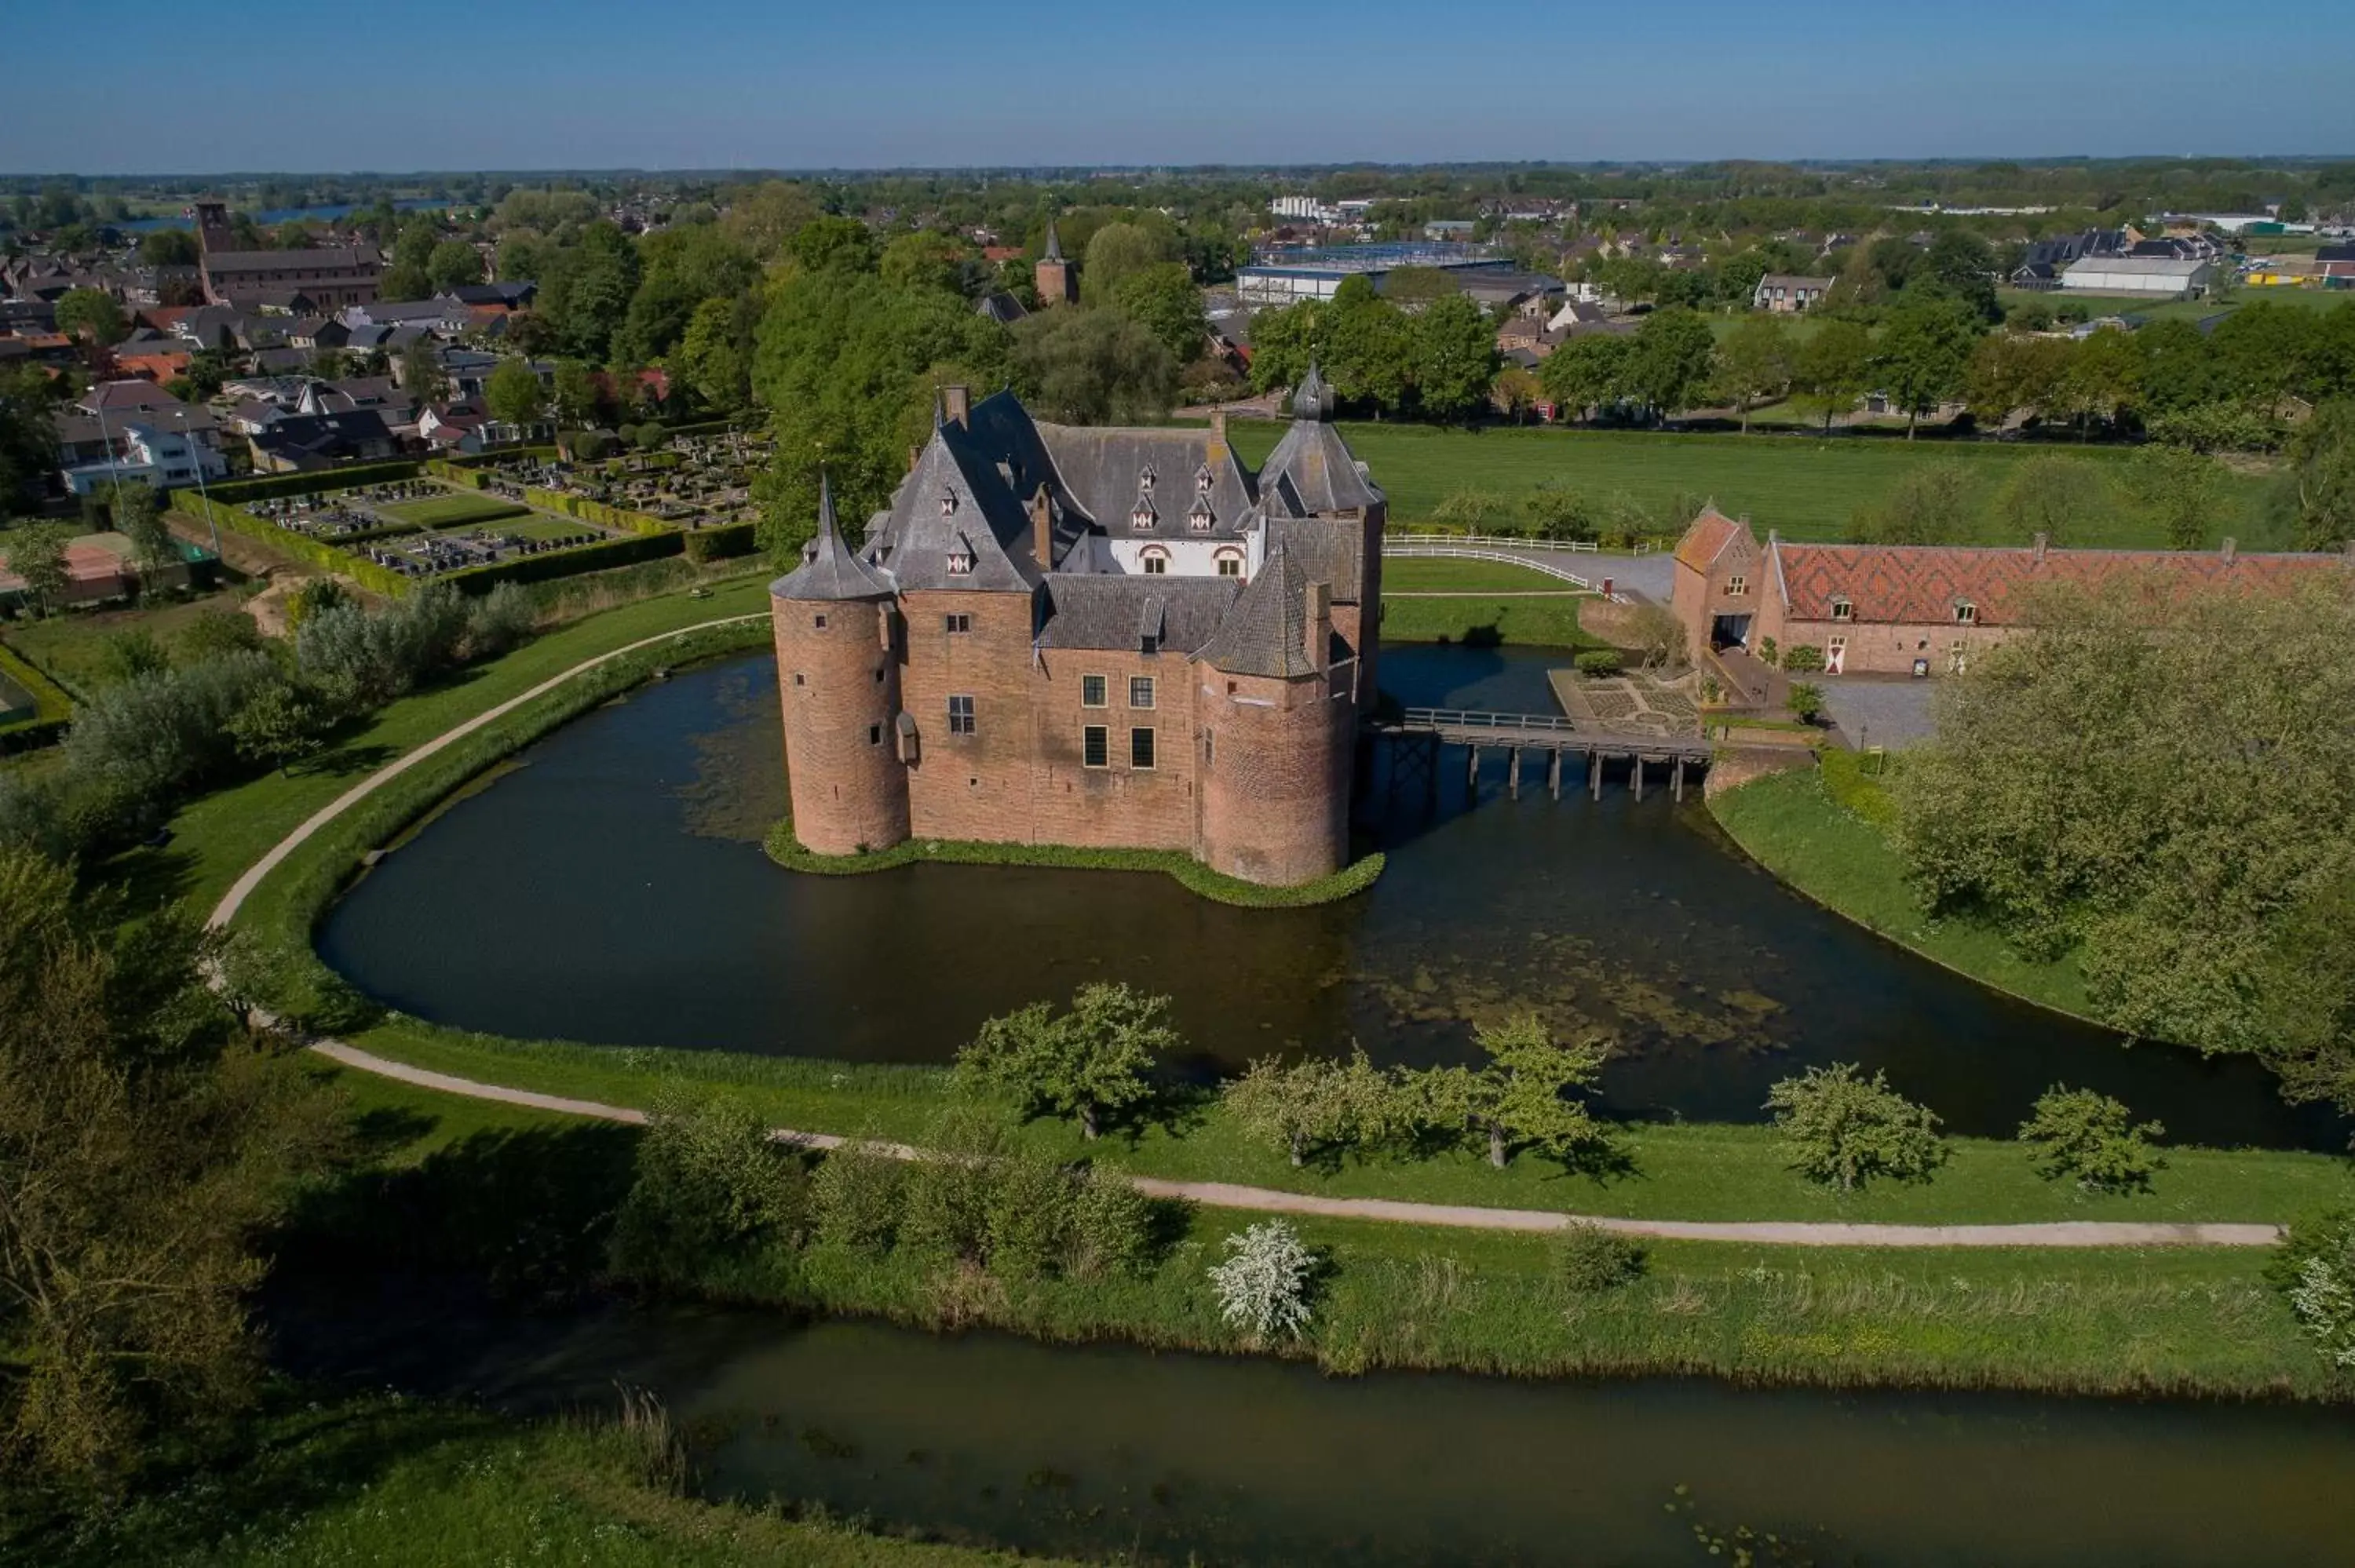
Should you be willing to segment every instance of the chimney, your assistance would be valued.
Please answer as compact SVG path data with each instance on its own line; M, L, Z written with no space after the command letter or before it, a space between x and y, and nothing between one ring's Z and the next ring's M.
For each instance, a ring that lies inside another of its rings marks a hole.
M1321 673L1327 668L1332 630L1331 604L1331 588L1328 583L1319 581L1308 584L1305 592L1305 638L1304 650L1312 667Z
M2223 563L2229 567L2234 560L2237 551L2236 539L2232 536L2226 536L2222 540L2221 556Z
M950 385L942 389L946 418L962 428L969 428L970 397L968 387L962 385Z
M1225 410L1221 408L1212 409L1209 419L1210 427L1207 456L1213 465L1223 461L1228 454L1227 418Z
M917 446L911 444L908 450L908 471L911 474L915 471L919 463L921 456L921 449Z
M2034 560L2041 564L2045 560L2050 543L2049 534L2045 532L2038 532L2033 535L2032 544Z
M1047 487L1042 482L1037 490L1030 506L1033 533L1033 551L1039 568L1043 572L1054 569L1051 508Z

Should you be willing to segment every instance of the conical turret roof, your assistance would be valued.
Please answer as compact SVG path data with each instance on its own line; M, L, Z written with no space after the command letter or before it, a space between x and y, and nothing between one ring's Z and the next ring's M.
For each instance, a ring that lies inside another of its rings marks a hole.
M1335 401L1333 390L1323 376L1317 364L1313 359L1306 374L1295 388L1293 399L1295 418L1322 422L1330 420Z
M1306 576L1289 551L1280 545L1272 549L1199 657L1220 673L1291 679L1317 673L1322 667L1308 657L1306 630Z
M1047 226L1042 260L1055 261L1065 260L1055 220L1050 218Z
M771 586L773 597L798 600L846 600L891 597L895 591L883 575L858 558L841 538L828 475L822 473L816 536L804 547L802 566Z

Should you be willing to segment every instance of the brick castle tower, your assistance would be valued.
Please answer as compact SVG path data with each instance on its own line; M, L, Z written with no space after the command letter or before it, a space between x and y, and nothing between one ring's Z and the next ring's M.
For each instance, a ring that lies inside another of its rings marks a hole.
M1063 253L1055 223L1050 218L1047 228L1042 257L1034 269L1034 287L1042 306L1071 303L1076 300L1076 290L1070 265Z

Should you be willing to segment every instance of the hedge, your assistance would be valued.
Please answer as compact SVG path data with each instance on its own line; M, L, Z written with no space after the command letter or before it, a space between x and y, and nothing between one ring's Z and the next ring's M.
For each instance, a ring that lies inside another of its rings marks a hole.
M212 499L234 505L249 501L357 487L373 483L416 478L424 465L411 459L332 469L267 476L208 486Z
M756 549L756 524L747 522L719 525L684 533L685 554L689 560L699 563L747 555Z
M38 669L0 643L0 674L25 690L35 700L35 715L0 726L0 751L44 744L60 736L70 719L72 703L66 693Z
M634 535L538 554L521 555L447 574L436 580L448 581L466 593L484 593L500 582L527 583L630 565L682 553L681 535L674 529L656 535Z
M412 580L345 549L277 525L273 522L234 506L180 492L175 496L175 505L223 528L262 543L273 549L331 572L345 575L371 590L390 597L405 596L411 589Z
M636 535L650 536L677 533L679 526L642 513L614 507L575 494L527 487L524 499L533 506Z

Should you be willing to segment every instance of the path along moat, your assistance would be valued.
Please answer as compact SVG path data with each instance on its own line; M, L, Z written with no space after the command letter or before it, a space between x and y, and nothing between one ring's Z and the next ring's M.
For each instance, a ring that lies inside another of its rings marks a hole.
M1999 996L1892 946L1791 894L1721 838L1698 798L1633 800L1622 783L1502 798L1502 756L1490 757L1479 805L1465 810L1461 753L1450 753L1438 819L1388 825L1389 870L1367 895L1320 909L1250 911L1205 902L1159 874L925 864L852 878L794 875L772 864L757 842L785 800L772 660L756 655L700 667L590 714L522 753L502 778L450 805L368 874L331 912L319 935L322 956L374 997L428 1021L509 1035L879 1061L945 1062L985 1017L1104 978L1167 992L1206 1070L1280 1050L1346 1051L1354 1039L1379 1061L1459 1059L1473 1019L1535 1006L1563 1033L1600 1033L1617 1043L1602 1098L1609 1112L1704 1120L1757 1119L1769 1085L1811 1064L1857 1060L1937 1110L1955 1132L2009 1136L2038 1093L2059 1080L2117 1095L2182 1143L2344 1146L2329 1118L2286 1107L2255 1063L2141 1044ZM1383 685L1408 705L1554 712L1544 677L1558 652L1420 647L1384 650Z

